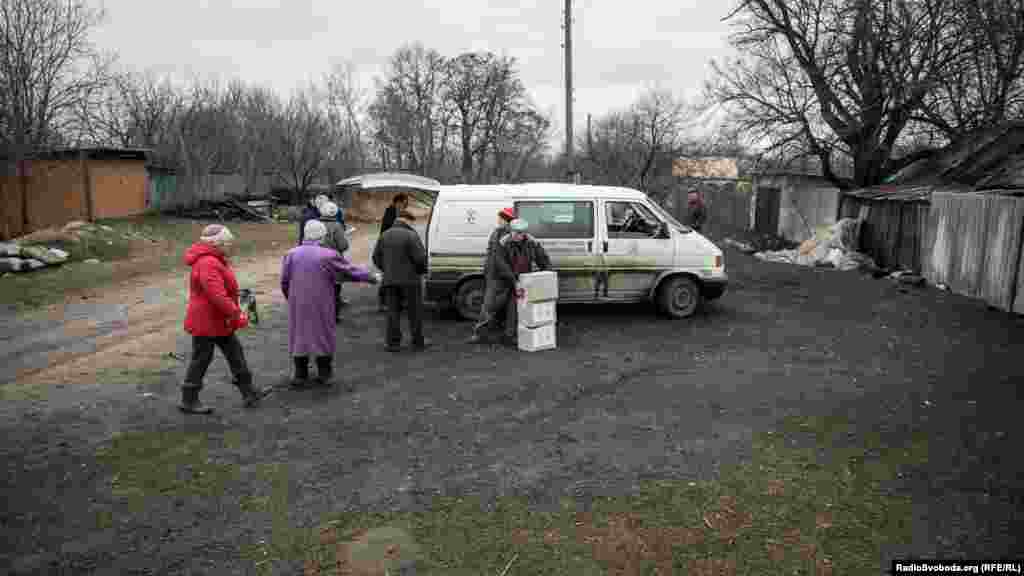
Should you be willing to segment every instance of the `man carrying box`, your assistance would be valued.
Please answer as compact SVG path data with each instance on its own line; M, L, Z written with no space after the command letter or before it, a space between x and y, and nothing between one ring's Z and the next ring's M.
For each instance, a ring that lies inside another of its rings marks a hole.
M528 221L517 219L510 223L511 233L505 236L499 241L498 256L495 260L496 274L514 296L507 299L505 313L506 320L503 344L510 346L517 346L518 331L517 300L522 294L517 285L520 274L550 270L551 266L550 259L540 242L525 232L528 228Z
M504 282L498 277L495 262L500 255L499 246L500 240L510 232L509 223L515 219L513 208L505 208L498 212L497 226L489 238L484 267L485 289L479 322L474 327L469 343L479 343L483 341L485 335L490 332L495 325L503 321L503 317L500 313L511 295Z

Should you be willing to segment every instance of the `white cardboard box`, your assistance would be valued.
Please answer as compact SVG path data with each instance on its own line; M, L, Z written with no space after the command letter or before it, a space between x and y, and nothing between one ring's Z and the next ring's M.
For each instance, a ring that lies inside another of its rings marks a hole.
M545 325L535 328L528 328L523 326L519 326L518 331L518 346L519 350L531 352L552 349L556 348L556 340L555 323Z
M520 274L519 279L519 286L525 290L525 302L539 302L553 300L557 300L558 296L558 280L557 273L553 271L543 271L537 272Z
M552 300L541 302L528 302L520 299L517 303L517 314L519 327L534 328L553 323L556 321L556 301Z

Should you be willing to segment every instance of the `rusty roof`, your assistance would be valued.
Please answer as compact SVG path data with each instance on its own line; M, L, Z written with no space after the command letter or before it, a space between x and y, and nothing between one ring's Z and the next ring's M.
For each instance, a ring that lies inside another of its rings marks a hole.
M933 192L938 191L957 193L968 193L974 191L970 187L959 185L923 185L905 184L903 185L881 185L845 192L844 196L872 201L905 202L929 202Z

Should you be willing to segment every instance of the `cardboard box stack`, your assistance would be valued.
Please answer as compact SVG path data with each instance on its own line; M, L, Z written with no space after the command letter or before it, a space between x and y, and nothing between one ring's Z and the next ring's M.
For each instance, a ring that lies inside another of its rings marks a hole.
M558 282L557 273L553 271L544 271L520 275L519 287L524 290L523 296L517 300L518 324L518 346L521 351L538 351L556 348L556 303L558 296Z

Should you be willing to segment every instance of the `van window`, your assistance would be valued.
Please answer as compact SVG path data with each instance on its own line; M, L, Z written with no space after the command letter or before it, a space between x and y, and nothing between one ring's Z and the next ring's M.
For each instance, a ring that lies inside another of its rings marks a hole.
M609 238L648 238L656 236L660 225L660 221L649 208L642 204L634 202L626 202L614 201L605 203L606 220Z
M564 201L522 201L516 203L516 211L517 217L526 220L529 225L528 233L538 238L563 239L592 238L594 234L594 208L592 202L584 201L580 202Z

